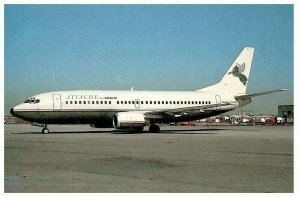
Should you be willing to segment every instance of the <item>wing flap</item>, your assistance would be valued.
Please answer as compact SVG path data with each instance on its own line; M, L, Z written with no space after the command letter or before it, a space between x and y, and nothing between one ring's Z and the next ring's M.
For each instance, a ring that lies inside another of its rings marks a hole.
M171 109L163 110L159 110L155 111L147 112L145 114L147 118L159 118L167 116L180 116L197 111L204 112L207 110L217 107L226 106L231 104L229 103L221 103L219 104L214 104L198 106L188 107Z

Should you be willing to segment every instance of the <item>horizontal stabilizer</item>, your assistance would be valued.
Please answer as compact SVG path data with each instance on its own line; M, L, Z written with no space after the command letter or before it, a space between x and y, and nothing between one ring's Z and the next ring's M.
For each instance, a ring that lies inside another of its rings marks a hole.
M239 95L235 96L235 99L242 99L249 98L257 96L265 95L273 93L282 91L286 91L286 89L277 89L279 90L274 90L262 92L255 93L251 94Z

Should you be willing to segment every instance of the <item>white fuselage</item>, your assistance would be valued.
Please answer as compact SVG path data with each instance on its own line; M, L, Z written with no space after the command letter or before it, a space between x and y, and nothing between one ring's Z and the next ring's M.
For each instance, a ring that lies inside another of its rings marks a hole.
M200 110L186 116L170 117L159 117L152 121L159 122L179 121L188 120L194 120L215 115L229 111L239 107L239 103L234 100L233 95L219 94L197 91L117 91L103 90L99 91L93 90L88 91L78 90L76 91L64 91L44 93L28 98L25 103L18 105L13 108L13 113L23 119L33 122L46 123L44 124L55 123L66 124L70 123L95 124L99 123L106 127L112 126L112 118L116 112L149 112L153 111L173 109L214 104L225 102L230 102L230 105L219 107L212 107L208 114Z

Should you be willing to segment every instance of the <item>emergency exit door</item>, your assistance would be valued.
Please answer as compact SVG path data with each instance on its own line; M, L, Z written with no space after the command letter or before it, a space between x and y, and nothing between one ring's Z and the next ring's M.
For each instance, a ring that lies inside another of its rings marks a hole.
M139 99L135 99L135 108L140 108L140 100Z

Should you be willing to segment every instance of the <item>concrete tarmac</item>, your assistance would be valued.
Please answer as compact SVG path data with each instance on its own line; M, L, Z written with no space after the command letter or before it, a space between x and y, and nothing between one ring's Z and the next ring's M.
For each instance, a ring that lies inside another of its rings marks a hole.
M10 125L6 124L4 137L5 143L4 192L11 192L243 192L293 192L294 157L293 148L293 126L198 126L189 127L161 126L161 133L134 133L120 132L113 129L98 129L92 128L87 125L70 125L66 126L54 125L49 125L50 134L41 134L41 128L28 125Z

